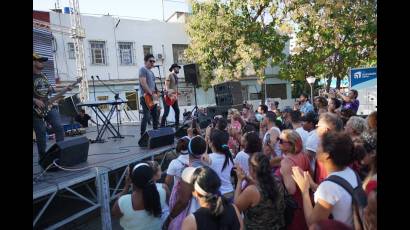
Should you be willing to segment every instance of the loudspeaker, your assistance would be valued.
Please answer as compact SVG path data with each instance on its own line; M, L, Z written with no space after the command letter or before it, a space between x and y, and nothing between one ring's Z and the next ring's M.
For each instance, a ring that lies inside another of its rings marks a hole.
M183 66L185 78L185 82L193 84L196 87L200 87L201 79L200 81L199 69L197 64L188 64Z
M84 137L75 137L68 140L61 141L56 143L49 148L44 156L40 160L40 166L45 170L57 158L56 162L61 166L73 166L83 162L87 161L89 148L89 142L88 138ZM58 168L50 168L50 171L54 171L58 170Z
M242 95L241 84L239 81L230 81L224 83L218 84L214 86L215 99L217 107L218 106L229 106L241 104L243 103L243 99Z
M174 143L175 133L175 129L171 127L166 127L162 128L158 128L160 129L146 131L141 138L138 143L140 147L147 147L150 149L156 148L164 146L173 144Z

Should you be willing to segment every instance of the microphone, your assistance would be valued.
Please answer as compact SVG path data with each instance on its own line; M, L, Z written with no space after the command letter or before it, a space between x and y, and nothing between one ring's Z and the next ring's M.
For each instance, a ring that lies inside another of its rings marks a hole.
M94 79L94 76L92 75L91 74L91 78Z
M96 77L99 81L100 80L98 75L96 75Z
M155 65L153 66L159 68L161 65Z

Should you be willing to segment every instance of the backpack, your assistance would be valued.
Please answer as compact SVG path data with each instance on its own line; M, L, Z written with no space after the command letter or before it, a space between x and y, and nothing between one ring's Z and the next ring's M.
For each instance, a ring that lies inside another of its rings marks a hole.
M352 198L353 220L354 229L357 230L362 230L364 229L363 220L364 209L367 205L367 196L364 190L363 190L361 181L359 177L355 171L355 175L357 180L358 186L355 188L352 187L350 183L343 178L339 176L335 175L332 175L324 180L325 181L330 181L335 183L342 187L350 194Z

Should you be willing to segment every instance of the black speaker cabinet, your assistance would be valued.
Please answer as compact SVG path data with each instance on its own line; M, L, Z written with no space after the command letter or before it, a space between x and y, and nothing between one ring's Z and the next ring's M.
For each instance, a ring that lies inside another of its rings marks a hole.
M138 143L140 147L147 147L150 149L156 148L164 146L173 144L174 143L175 133L175 129L171 127L166 127L162 128L158 128L160 129L146 131L141 138Z
M185 78L185 82L193 84L196 87L200 87L201 80L200 79L199 69L197 64L188 64L183 66Z
M55 159L57 163L62 166L73 166L81 163L87 161L89 148L89 142L88 138L84 137L74 137L76 138L71 138L67 140L61 141L56 143L49 148L46 153L40 160L40 166L45 170ZM57 168L54 168L49 171L57 170Z

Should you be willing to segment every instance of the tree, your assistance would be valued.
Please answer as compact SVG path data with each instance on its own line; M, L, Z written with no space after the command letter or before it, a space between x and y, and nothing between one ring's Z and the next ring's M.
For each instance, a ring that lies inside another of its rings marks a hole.
M284 0L284 23L288 23L294 30L296 37L295 46L293 52L281 65L280 76L282 78L292 80L303 80L308 76L322 77L327 78L327 90L333 77L337 78L336 88L340 88L341 79L346 76L348 68L352 67L377 65L377 56L376 52L377 46L377 0L346 1L340 0Z
M223 2L216 0L212 0L203 2L192 1L192 15L188 18L187 25L187 33L191 40L190 44L185 54L188 60L199 64L202 80L202 87L207 88L212 84L230 80L237 80L246 75L256 75L260 80L264 80L265 76L265 69L269 64L274 65L281 63L286 56L283 52L285 45L289 38L287 35L278 33L278 1L260 0L256 1L248 0L234 0Z

